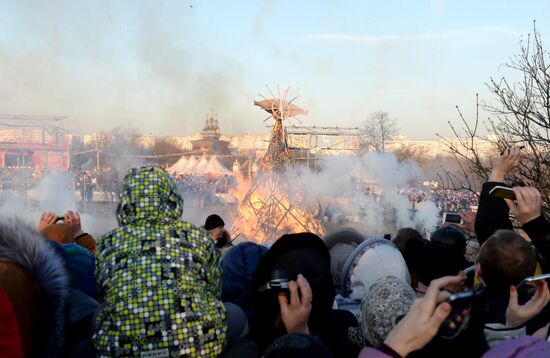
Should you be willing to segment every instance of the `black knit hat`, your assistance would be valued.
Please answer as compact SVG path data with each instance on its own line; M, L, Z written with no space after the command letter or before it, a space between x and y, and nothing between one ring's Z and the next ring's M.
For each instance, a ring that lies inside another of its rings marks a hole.
M223 219L219 216L215 214L209 215L206 219L204 227L205 230L212 230L219 227L225 226Z

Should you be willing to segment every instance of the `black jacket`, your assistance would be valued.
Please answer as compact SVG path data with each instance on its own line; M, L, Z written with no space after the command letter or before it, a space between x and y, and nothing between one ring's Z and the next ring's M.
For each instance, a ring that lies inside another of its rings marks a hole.
M475 229L478 242L482 244L496 231L500 229L513 229L512 223L509 217L509 209L506 203L503 199L490 196L489 191L497 185L506 186L506 183L496 182L486 182L483 185L480 197L478 210L475 222ZM542 215L537 218L523 225L522 228L529 237L537 251L538 259L540 265L543 273L550 272L550 222ZM487 306L484 314L486 323L505 323L505 314L508 304L509 296L508 292L492 292L488 291L487 298ZM539 315L527 323L527 332L532 333L538 328L546 324L550 316L550 306L547 306ZM520 292L520 305L529 300L530 296L524 292Z
M494 232L500 229L514 229L509 217L509 209L506 203L503 199L490 196L489 193L491 189L498 185L505 186L505 183L495 182L486 182L483 185L480 197L478 210L475 222L475 228L477 239L480 245L484 243ZM550 222L542 215L537 218L523 225L522 228L529 237L532 243L537 250L538 258L543 273L550 272Z

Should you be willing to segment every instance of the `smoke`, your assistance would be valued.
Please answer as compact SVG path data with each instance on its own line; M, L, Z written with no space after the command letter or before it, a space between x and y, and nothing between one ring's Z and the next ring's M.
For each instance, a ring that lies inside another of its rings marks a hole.
M73 211L77 211L78 206L74 191L71 190L75 179L67 173L50 173L41 179L34 191L38 210L43 211L50 211L56 213L57 215L61 215L70 210Z
M3 217L17 217L28 223L31 223L28 202L25 194L19 191L3 190L1 194L0 199L2 203L0 206L0 215Z
M0 75L4 80L0 86L0 94L3 98L0 108L1 113L53 115L67 115L69 130L84 133L110 130L114 127L138 126L141 133L153 132L158 135L181 135L199 132L204 116L213 107L220 115L222 130L252 129L245 126L261 127L258 121L246 121L236 113L250 113L251 103L242 93L246 86L248 76L246 66L232 58L217 52L216 47L200 44L196 38L197 31L204 32L206 26L188 5L183 3L172 5L178 13L167 16L165 7L156 3L144 4L120 11L110 2L78 2L58 1L54 6L48 2L38 2L30 6L25 2L15 3L4 10L0 4L0 19L9 18L9 35L0 40ZM166 21L172 17L176 16L177 21Z
M2 191L0 210L0 215L7 216L14 216L19 218L33 226L37 224L41 213L47 211L62 215L69 210L76 211L78 207L77 199L71 189L74 179L68 173L51 173L41 179L37 184L35 188L28 192L7 190Z
M0 215L7 217L17 217L33 227L37 225L39 221L41 213L46 212L54 212L57 216L62 216L68 211L73 211L78 212L80 207L77 196L73 189L74 177L66 173L50 173L42 178L33 189L27 192L23 191L2 190L0 197ZM108 212L102 211L95 213L80 213L82 229L97 238L104 234L116 226L116 221L113 212Z
M330 157L322 160L320 164L322 170L316 173L303 169L300 174L302 189L307 196L319 200L324 200L324 205L329 205L333 208L337 207L347 217L359 222L367 235L378 236L387 233L393 233L401 227L416 227L421 233L430 230L438 223L438 210L434 202L425 202L416 206L416 213L412 213L412 205L407 197L396 192L400 188L407 188L422 181L424 174L418 165L412 161L398 161L393 153L368 153L361 157ZM355 190L361 186L363 190Z

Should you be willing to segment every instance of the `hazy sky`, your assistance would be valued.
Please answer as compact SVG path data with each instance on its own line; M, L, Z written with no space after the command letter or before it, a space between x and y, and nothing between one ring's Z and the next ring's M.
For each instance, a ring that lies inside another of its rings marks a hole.
M447 120L457 120L455 105L459 105L468 117L474 112L475 93L479 91L482 101L492 101L484 85L490 78L507 74L501 65L519 51L519 41L531 31L535 18L546 47L550 49L550 1L442 1L334 1L208 1L204 0L156 1L109 1L89 0L45 1L1 0L0 5L0 114L67 115L69 129L80 133L121 128L144 134L179 135L194 133L201 129L206 115L212 107L218 113L223 131L232 134L244 132L264 132L266 115L251 104L260 94L269 95L266 84L273 89L292 87L291 93L300 95L297 103L310 110L309 116L301 118L303 125L334 126L358 126L371 111L384 110L397 119L401 133L412 138L433 138L436 132L449 135Z

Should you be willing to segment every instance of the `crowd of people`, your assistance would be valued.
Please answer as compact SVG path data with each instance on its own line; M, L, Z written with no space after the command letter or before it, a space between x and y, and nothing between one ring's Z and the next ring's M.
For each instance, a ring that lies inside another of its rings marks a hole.
M189 174L172 174L173 177L176 182L181 193L187 198L191 199L194 207L201 208L222 203L225 203L224 195L229 193L231 189L236 187L237 183L235 177L226 175L222 176L217 175Z
M23 168L0 168L0 188L6 190L27 190L35 185L35 183L39 181L41 177L41 172L33 169L34 168L21 167Z
M550 224L542 212L542 197L535 187L513 187L514 199L504 199L488 194L493 187L506 184L506 176L520 163L520 147L513 147L496 159L489 181L482 186L477 213L463 213L464 225L443 225L426 238L413 228L402 228L391 238L366 238L354 229L341 229L322 237L310 232L284 234L269 248L248 240L233 244L219 215L209 215L201 228L181 220L184 203L174 180L162 169L152 166L131 169L122 182L116 210L118 227L96 240L82 230L79 214L69 211L61 218L52 213L43 213L36 228L16 220L0 219L0 356L5 357L298 357L535 357L549 357L550 293L546 280L537 274L550 272ZM476 254L466 256L466 234L475 236L481 247ZM521 225L521 231L516 231L510 220L511 213Z
M118 194L118 190L120 183L118 171L115 168L107 167L97 168L89 170L74 170L70 173L75 177L75 188L80 194L81 201L84 203L88 203L94 201L94 192L98 191L104 193L104 200L111 201L115 201Z
M479 199L478 193L465 190L436 189L428 190L420 190L416 188L398 188L398 194L406 196L411 203L411 207L413 207L417 204L426 201L430 201L434 202L441 213L448 212L463 212L472 211L472 207L477 207Z

